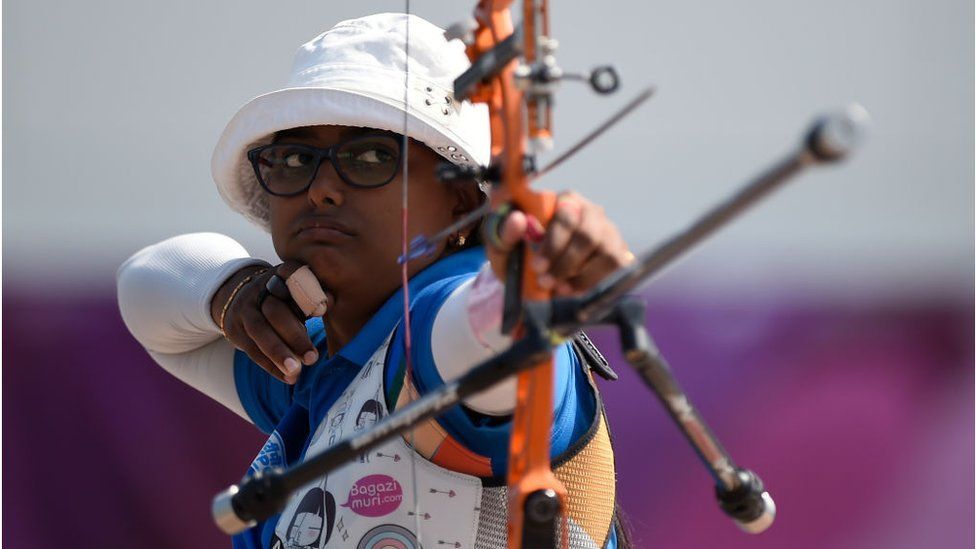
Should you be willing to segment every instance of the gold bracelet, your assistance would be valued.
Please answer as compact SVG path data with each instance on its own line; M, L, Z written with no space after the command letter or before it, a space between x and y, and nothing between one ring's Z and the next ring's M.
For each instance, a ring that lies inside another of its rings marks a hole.
M268 271L270 268L263 268L248 275L240 282L235 286L227 300L223 306L219 319L218 326L222 337L226 338L224 327L225 318L230 305L240 290L254 278Z

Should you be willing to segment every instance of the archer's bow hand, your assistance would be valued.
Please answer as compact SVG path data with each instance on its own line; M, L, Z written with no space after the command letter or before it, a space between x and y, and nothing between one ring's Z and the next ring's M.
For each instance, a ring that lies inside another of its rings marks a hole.
M486 254L498 279L504 281L508 254L521 240L533 247L537 255L528 268L537 274L540 287L553 290L555 296L570 296L585 292L609 274L633 261L633 257L616 226L608 219L602 207L573 192L560 194L554 215L548 227L544 228L538 220L519 211L511 211L497 225L497 235L487 235Z

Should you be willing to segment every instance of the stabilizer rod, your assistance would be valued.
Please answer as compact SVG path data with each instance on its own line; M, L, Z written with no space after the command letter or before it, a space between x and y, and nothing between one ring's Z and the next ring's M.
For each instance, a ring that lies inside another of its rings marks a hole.
M844 158L862 141L869 119L867 111L858 104L853 104L842 111L817 120L805 136L799 149L779 162L702 216L685 229L650 251L640 256L633 264L614 273L580 299L584 302L575 321L582 323L593 322L608 315L622 296L633 291L691 249L807 167L815 164L833 162Z

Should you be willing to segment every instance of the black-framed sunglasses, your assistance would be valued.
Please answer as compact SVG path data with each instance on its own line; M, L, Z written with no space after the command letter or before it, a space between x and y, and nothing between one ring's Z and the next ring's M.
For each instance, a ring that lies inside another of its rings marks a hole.
M293 196L304 192L311 186L323 161L328 159L340 178L350 186L362 188L376 188L387 184L393 180L399 171L402 154L402 137L386 134L369 134L348 139L324 149L302 144L272 144L249 150L247 156L261 185L268 193L278 196Z

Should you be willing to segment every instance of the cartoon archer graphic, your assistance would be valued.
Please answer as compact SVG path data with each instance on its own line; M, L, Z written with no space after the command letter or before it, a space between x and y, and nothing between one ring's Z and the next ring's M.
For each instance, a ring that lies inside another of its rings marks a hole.
M336 503L333 495L322 488L324 482L309 490L301 500L286 530L284 543L277 543L273 546L285 549L303 549L324 546L329 540L332 534L336 513Z
M355 430L358 432L373 426L383 415L382 409L380 403L374 399L368 399L362 406L356 418ZM359 456L360 463L368 463L370 460L368 451Z

